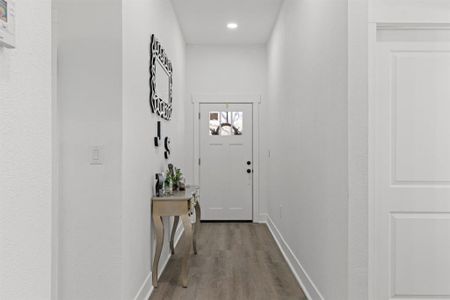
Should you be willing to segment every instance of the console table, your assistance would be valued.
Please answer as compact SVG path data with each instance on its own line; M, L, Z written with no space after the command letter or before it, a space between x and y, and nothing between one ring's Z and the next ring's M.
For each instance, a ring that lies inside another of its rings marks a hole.
M172 255L174 254L174 238L180 217L184 228L184 237L191 242L187 242L184 251L184 256L182 260L181 273L181 282L183 287L187 287L188 277L188 262L190 253L191 245L193 245L194 253L197 254L196 240L198 235L201 215L201 211L199 199L199 187L195 186L188 186L185 191L178 191L170 195L152 198L152 217L155 229L156 237L156 248L152 270L152 284L156 289L158 278L158 266L163 246L164 238L164 226L163 217L174 216L174 221L171 234L170 243L170 247ZM195 209L196 221L192 226L189 216Z

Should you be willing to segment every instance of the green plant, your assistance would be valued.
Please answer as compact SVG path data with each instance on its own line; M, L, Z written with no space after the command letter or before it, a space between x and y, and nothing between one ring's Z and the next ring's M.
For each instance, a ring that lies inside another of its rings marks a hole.
M174 168L172 164L169 164L169 168L166 172L166 185L168 185L170 181L171 181L173 185L177 186L183 175L180 168Z
M183 175L181 171L181 169L179 169L175 168L175 173L172 179L174 182L178 183L181 179Z

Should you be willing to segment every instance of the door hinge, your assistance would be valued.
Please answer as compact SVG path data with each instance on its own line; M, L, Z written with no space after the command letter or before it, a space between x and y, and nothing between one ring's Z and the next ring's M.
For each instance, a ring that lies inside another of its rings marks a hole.
M198 116L198 118L201 119L201 113L199 111Z
M198 162L198 164L201 165L201 159L199 157Z

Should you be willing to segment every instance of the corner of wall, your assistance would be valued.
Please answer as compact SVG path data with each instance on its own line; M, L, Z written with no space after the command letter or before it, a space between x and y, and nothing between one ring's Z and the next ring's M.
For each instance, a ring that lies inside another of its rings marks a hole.
M292 250L289 246L279 230L272 219L267 215L267 225L271 233L290 268L301 287L307 298L311 300L324 300L324 299L317 287L300 262Z
M154 288L152 285L152 272L149 272L147 276L141 286L139 290L134 298L134 300L148 300L153 292ZM184 231L182 224L179 224L174 239L174 246L175 248L178 244L181 238ZM163 261L162 260L162 265L159 269L159 274L158 278L164 271L171 257L171 255L169 252Z

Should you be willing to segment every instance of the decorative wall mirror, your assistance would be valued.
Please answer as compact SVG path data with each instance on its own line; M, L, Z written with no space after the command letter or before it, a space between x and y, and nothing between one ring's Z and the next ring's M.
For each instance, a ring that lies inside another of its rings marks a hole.
M172 102L173 70L171 61L168 58L165 51L162 47L160 43L152 33L150 48L150 104L152 112L167 120L171 120L172 110Z

